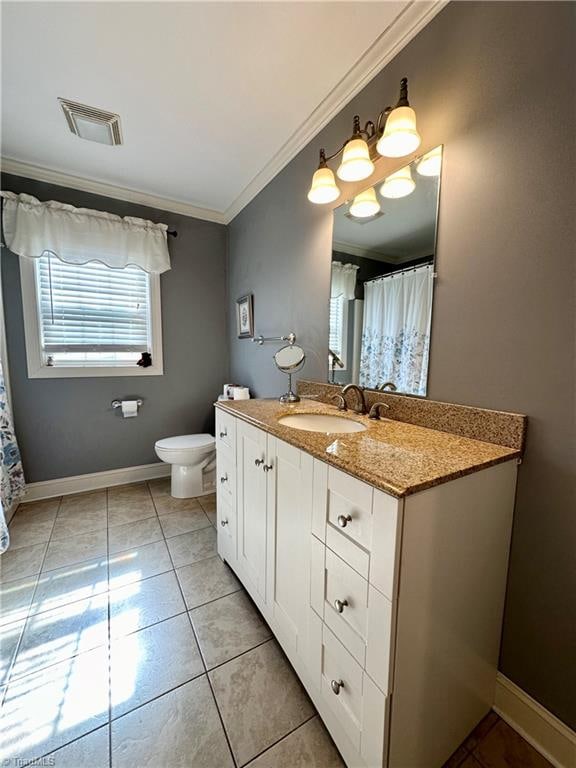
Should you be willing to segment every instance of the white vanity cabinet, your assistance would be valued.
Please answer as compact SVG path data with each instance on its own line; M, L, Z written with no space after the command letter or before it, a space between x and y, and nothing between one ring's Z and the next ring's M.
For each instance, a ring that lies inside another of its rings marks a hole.
M302 653L307 637L309 599L309 536L312 502L313 458L307 454L240 420L235 420L235 448L232 454L217 441L218 489L218 552L234 568L249 593L272 627L285 649L294 654ZM236 488L234 512L229 511L228 489ZM218 411L217 434L225 431ZM230 457L236 470L232 474L229 469ZM236 529L231 528L228 520L236 520Z
M493 704L516 478L516 461L508 461L400 499L387 494L217 408L218 522L218 552L233 568L263 614L305 686L348 766L363 768L439 768Z

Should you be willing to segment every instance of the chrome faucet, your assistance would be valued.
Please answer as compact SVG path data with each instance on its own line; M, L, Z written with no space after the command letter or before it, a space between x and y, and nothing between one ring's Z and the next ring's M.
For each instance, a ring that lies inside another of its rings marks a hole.
M376 389L383 391L387 389L391 391L396 392L397 388L393 381L387 381L386 382L382 384L377 386Z
M366 414L367 410L365 398L364 393L364 389L358 385L353 383L350 383L343 387L341 391L341 395L346 403L346 394L351 390L357 392L357 407L353 410L359 414Z

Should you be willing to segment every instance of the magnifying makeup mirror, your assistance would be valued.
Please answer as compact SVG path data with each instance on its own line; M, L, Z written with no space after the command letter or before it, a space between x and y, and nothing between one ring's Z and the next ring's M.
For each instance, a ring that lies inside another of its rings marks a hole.
M280 397L279 401L283 403L290 403L299 402L300 398L292 390L292 375L302 369L304 365L306 356L303 349L299 345L290 344L281 348L275 353L274 358L275 363L278 369L289 376L289 383L288 392Z

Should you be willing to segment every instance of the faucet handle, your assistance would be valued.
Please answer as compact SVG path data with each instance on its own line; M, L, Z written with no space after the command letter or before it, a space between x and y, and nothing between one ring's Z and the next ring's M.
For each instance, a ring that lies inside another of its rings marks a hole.
M379 420L380 416L379 411L383 408L390 411L390 406L386 403L378 401L374 403L371 407L369 414L369 418L375 420Z
M332 395L330 399L336 403L338 410L343 411L347 410L347 407L345 399L343 395L339 393L339 394Z

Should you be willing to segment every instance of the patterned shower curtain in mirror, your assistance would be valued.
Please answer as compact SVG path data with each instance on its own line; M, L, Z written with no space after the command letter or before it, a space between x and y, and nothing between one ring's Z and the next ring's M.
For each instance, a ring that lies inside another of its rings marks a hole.
M399 392L417 395L426 395L433 282L433 269L432 264L406 272L398 273L365 283L365 298L360 371L360 386L375 388L389 381L395 384Z
M25 487L24 474L13 426L12 417L6 386L2 357L4 334L4 317L2 303L1 280L0 283L0 553L4 552L9 546L9 535L5 517L5 510L9 510L23 494Z

